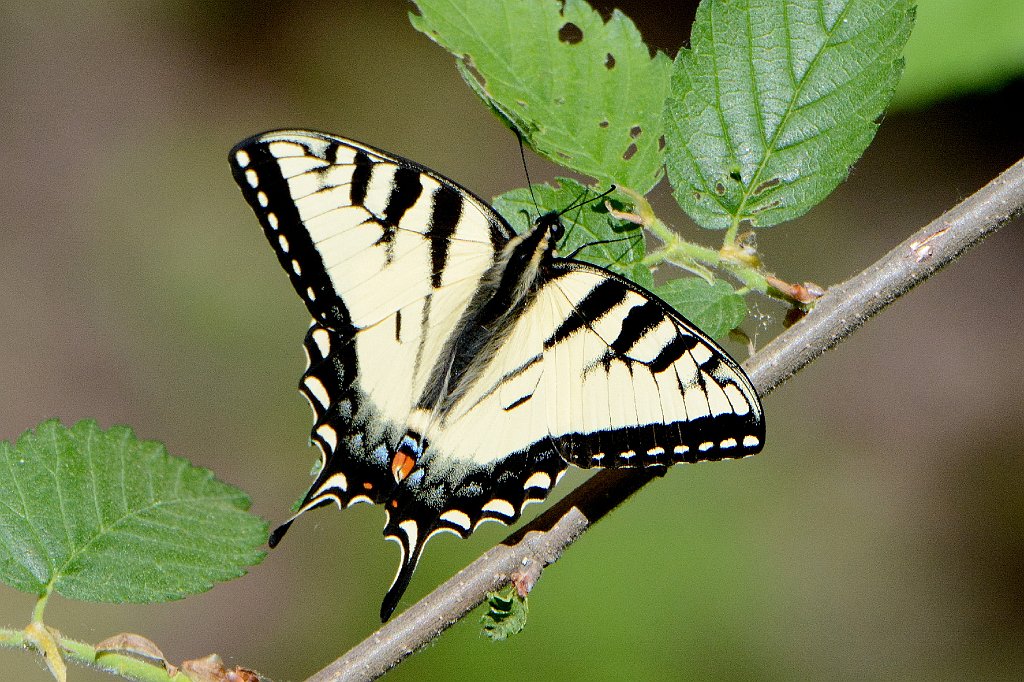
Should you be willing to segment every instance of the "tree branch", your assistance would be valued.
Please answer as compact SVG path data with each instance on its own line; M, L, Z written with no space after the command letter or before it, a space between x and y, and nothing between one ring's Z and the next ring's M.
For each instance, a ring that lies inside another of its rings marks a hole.
M803 320L774 339L743 365L761 397L860 327L865 321L993 232L1024 209L1024 158L973 195L920 230L858 275L830 289ZM309 678L308 682L375 679L438 635L483 601L486 595L508 582L511 573L536 560L545 566L557 560L564 549L601 518L658 475L642 470L604 470L589 479L535 520L514 533L333 663Z

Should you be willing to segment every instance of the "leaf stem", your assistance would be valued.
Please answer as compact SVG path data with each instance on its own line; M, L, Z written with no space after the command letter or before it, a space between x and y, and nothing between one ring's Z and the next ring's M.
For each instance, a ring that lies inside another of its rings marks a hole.
M160 665L117 653L98 652L94 647L86 643L62 637L59 644L61 652L66 660L73 661L80 664L138 682L184 682L188 679L179 672L173 677ZM23 630L15 630L7 628L0 628L0 647L13 648L35 648L35 644L30 636Z
M45 590L38 598L33 609L32 616L32 622L37 623L43 623L43 613L47 604L53 588L52 582L47 585Z
M740 219L738 214L733 216L730 226L727 229L723 241L723 249L727 249L730 247L735 245L738 232L740 225Z
M619 186L616 188L634 203L636 213L621 213L606 204L611 215L640 225L649 231L665 245L649 252L641 261L644 266L652 268L666 261L701 277L710 284L716 279L712 269L724 270L744 284L743 293L753 290L763 294L768 292L770 283L775 277L764 270L754 248L737 242L737 235L741 222L736 218L727 230L721 249L716 250L685 240L658 218L646 198L627 187ZM804 302L796 298L787 298L788 289L780 289L781 297L792 302Z

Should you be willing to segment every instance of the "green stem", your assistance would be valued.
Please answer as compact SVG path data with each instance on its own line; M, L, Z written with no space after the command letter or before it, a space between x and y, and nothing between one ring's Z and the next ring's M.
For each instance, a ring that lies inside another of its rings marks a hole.
M71 661L138 682L187 682L189 678L180 672L172 678L160 664L148 662L126 655L114 653L100 653L91 645L64 637L60 641L60 648L65 660ZM0 647L24 649L31 645L24 631L0 627Z
M621 190L635 203L635 222L640 223L665 245L648 253L642 260L642 264L650 268L668 261L701 277L710 283L716 278L712 269L725 270L742 282L745 290L753 290L765 293L769 288L764 274L761 270L756 257L752 256L747 263L743 258L733 256L738 251L736 241L741 222L738 216L734 217L725 234L722 249L716 250L687 241L665 225L655 214L647 199L628 188L620 186Z
M19 630L15 630L8 628L0 628L0 647L19 648L25 646L25 633Z
M660 240L665 244L669 244L680 239L677 233L668 228L661 220L654 216L652 211L649 221L644 226L649 230Z
M732 222L726 232L723 241L723 245L734 245L740 225L740 221L737 216L733 216Z
M756 269L746 265L727 260L723 260L723 266L738 279L748 288L765 294L769 288L768 284L763 274Z
M645 227L664 243L663 247L654 250L647 254L642 261L645 266L650 267L655 266L667 260L681 264L699 263L718 267L720 260L720 255L718 251L687 241L670 229L652 213L646 217Z
M662 259L685 261L689 260L716 267L721 265L722 259L718 251L678 238L674 243L669 244L663 249L653 252L649 255L659 254Z
M49 597L52 592L52 584L48 584L45 591L40 595L33 609L32 617L32 621L38 623L43 623L43 613L47 604Z

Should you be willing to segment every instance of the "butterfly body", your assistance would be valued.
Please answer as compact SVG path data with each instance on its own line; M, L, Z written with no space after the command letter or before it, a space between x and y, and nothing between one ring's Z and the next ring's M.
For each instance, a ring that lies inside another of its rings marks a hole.
M580 466L637 467L747 456L761 450L765 430L759 400L739 366L703 334L656 296L607 270L555 255L563 227L555 214L547 214L520 236L487 204L457 184L417 164L351 140L309 131L278 131L242 141L229 156L234 175L313 320L304 343L310 363L299 386L314 409L313 441L321 448L323 466L296 515L330 502L345 507L363 501L385 506L385 535L400 545L403 559L380 612L386 620L405 590L427 539L443 531L466 537L483 521L515 522L527 504L544 499L570 463ZM279 541L291 520L272 535L272 545Z

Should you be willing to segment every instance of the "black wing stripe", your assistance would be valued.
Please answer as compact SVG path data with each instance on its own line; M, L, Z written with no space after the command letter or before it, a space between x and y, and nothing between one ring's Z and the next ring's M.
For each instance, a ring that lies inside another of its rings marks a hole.
M428 228L431 244L432 269L431 274L431 284L435 289L441 286L443 273L448 259L450 241L461 218L463 210L463 198L459 193L446 185L442 184L434 193L431 220Z
M333 165L339 164L339 154L340 146L337 140L331 140L325 150L324 157L327 162Z
M397 227L405 213L414 205L421 195L423 188L421 180L421 174L412 168L399 167L394 174L392 190L383 212L384 224L390 227Z
M377 243L385 247L386 263L392 263L394 256L396 230L406 212L414 205L419 198L423 189L420 173L411 168L401 166L396 168L391 178L391 189L386 203L381 213L380 225L382 233Z
M569 316L544 343L544 348L548 349L602 317L625 299L628 290L617 282L611 279L606 279L588 293L575 308L575 313Z
M659 353L649 364L650 370L656 374L663 372L681 358L683 354L690 351L698 345L699 340L694 336L677 333L675 337L667 344L663 347Z
M359 206L363 206L365 201L371 177L372 176L374 163L366 153L360 150L355 154L355 168L352 175L350 190L350 200L353 205Z
M666 316L660 306L651 300L647 303L631 308L622 322L622 328L617 338L609 346L619 355L624 355L652 329L658 325Z

